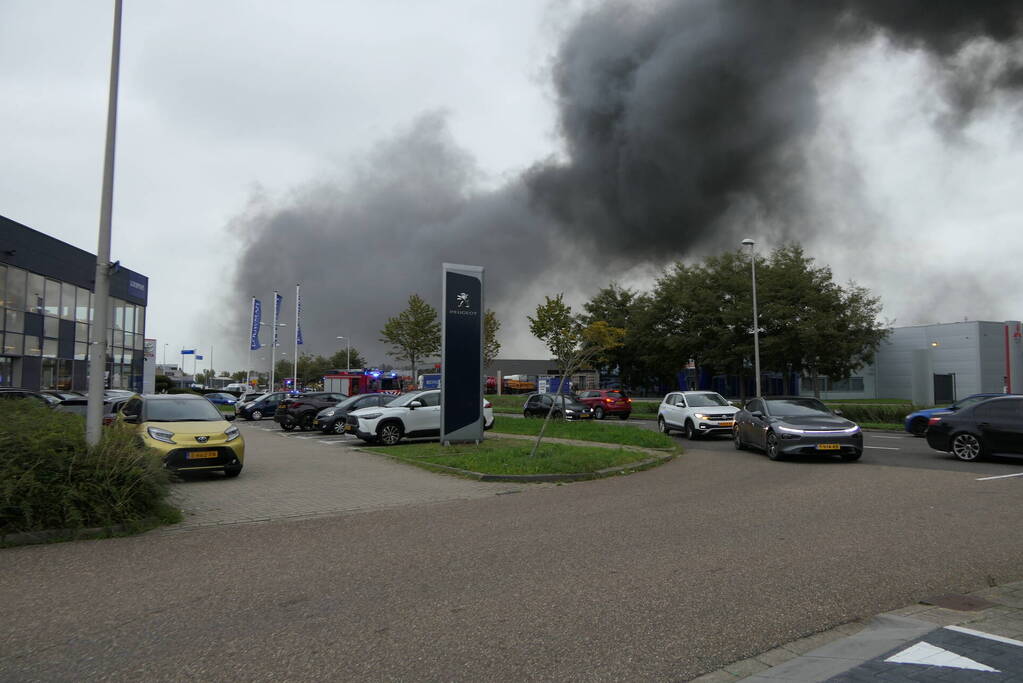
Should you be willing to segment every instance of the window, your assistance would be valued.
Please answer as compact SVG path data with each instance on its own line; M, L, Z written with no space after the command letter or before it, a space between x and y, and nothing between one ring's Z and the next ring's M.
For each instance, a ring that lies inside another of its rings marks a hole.
M44 319L44 336L50 338L56 339L59 335L59 319L54 317L46 316Z
M25 344L24 355L31 356L40 356L42 352L42 338L32 335L25 335L24 340Z
M996 421L1001 423L1010 422L1019 422L1023 417L1023 401L1011 399L1004 400L1001 399L988 402L978 406L975 410L975 414L978 420L985 420Z
M20 311L25 310L26 300L26 271L12 267L8 267L7 272L7 303L8 307Z
M55 339L43 339L42 354L45 358L56 358L58 354L58 341Z
M133 333L135 324L135 315L134 306L126 303L124 313L124 329L126 333Z
M9 387L13 386L13 360L10 358L0 357L0 386Z
M76 294L75 315L75 320L79 322L87 322L91 319L90 302L90 292L84 288L76 287L75 290Z
M75 334L75 341L85 343L89 341L89 327L87 323L79 322L75 326L76 331Z
M6 296L6 285L7 265L0 265L0 308L1 308L7 305ZM2 385L2 380L0 380L0 385Z
M46 390L53 390L57 388L58 381L57 376L57 360L52 358L45 358L42 362L42 367L40 388Z
M11 309L7 309L5 314L6 322L5 328L8 332L12 331L21 334L24 330L24 313L18 310Z
M45 293L45 313L54 316L59 316L60 310L60 282L53 280L46 280ZM32 275L30 278L30 285Z
M73 320L75 315L76 301L75 286L65 283L61 287L61 298L60 317L69 320Z
M753 399L747 403L746 410L751 413L757 411L764 412L764 408L763 401L759 399Z
M142 306L136 306L136 313L135 332L140 335L144 336L145 330L145 308Z
M42 313L44 309L45 300L44 295L45 281L43 277L32 273L27 273L27 293L25 305L25 309L31 312Z
M23 335L19 333L15 333L7 332L4 336L4 340L3 353L7 355L23 355Z
M75 343L74 360L87 360L88 343Z

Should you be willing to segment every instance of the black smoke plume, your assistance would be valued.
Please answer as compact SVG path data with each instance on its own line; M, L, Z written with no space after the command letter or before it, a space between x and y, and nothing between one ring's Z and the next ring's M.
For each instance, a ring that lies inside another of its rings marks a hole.
M416 291L435 302L438 298L441 261L477 264L487 268L490 303L506 321L504 332L522 331L524 319L506 320L534 306L542 293L593 290L637 264L654 264L717 248L733 248L753 220L777 239L805 239L828 229L816 219L805 189L806 160L803 145L815 132L823 107L818 90L823 65L839 53L882 38L895 50L922 52L936 62L949 109L933 123L951 133L1001 94L1017 95L1023 81L1020 41L1023 3L1017 1L907 0L698 0L662 2L602 3L581 16L564 37L551 65L563 148L497 190L481 190L472 158L453 143L441 114L426 114L395 139L382 143L347 179L315 182L278 204L257 201L234 222L244 246L235 292L267 296L274 286L290 291L294 282L303 282L306 338L326 340L310 349L333 350L335 335L347 335L374 360L384 360L376 340L385 318L401 310L409 294ZM967 60L964 49L979 46Z

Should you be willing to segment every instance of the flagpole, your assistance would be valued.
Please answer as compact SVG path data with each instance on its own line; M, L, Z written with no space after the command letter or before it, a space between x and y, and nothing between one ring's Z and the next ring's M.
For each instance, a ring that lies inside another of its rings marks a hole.
M270 379L269 392L274 391L275 381L275 358L277 342L278 305L277 304L279 295L276 289L274 291L273 305L274 311L272 329L271 358L270 373Z
M252 343L252 331L255 326L255 322L254 318L255 314L255 296L251 297L250 310L250 324L249 328L248 355L246 379L246 391L251 387Z
M298 391L298 364L299 362L298 349L300 326L300 314L301 310L300 297L300 285L296 283L296 321L294 343L293 379L293 390Z

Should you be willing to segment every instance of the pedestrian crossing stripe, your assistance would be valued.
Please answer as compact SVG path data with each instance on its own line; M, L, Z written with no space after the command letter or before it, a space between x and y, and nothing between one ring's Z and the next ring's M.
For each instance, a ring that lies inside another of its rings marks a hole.
M935 646L926 642L922 641L886 659L886 662L932 666L1000 673L1000 671L976 661Z

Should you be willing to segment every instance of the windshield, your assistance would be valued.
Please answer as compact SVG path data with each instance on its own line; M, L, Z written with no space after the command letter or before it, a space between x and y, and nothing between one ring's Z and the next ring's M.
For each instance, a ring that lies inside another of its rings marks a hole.
M973 397L969 397L958 402L953 404L950 408L957 409L961 409L988 399L991 396L975 396Z
M260 395L251 397L247 400L254 402L263 400L267 398L270 394L262 394Z
M224 419L219 410L207 401L184 398L178 399L163 399L148 401L146 406L145 415L146 421L170 422L187 421L219 421Z
M400 407L407 406L411 401L415 400L423 395L426 391L413 391L415 392L410 392L397 398L388 404L388 406L395 407Z
M687 394L686 399L689 406L694 407L728 406L732 405L718 393L701 393L699 394Z
M799 416L807 416L818 415L822 413L830 414L830 412L824 404L817 400L812 398L798 399L786 399L766 400L767 409L769 414L776 417Z

